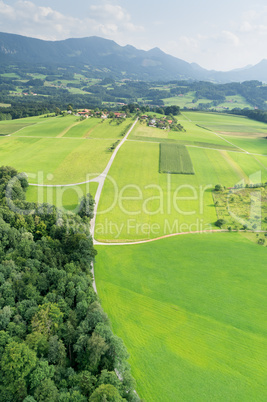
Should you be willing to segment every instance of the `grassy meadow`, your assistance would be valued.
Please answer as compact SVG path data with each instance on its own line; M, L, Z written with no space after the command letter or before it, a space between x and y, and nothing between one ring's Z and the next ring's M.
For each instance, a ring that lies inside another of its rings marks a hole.
M82 121L76 116L63 116L59 116L46 118L41 116L9 121L0 122L0 156L2 165L11 165L20 171L26 172L29 176L29 182L33 183L62 185L82 182L96 177L104 170L110 158L111 154L108 150L116 140L121 139L133 121L128 118L120 124L97 118L90 118Z
M91 132L95 129L95 127L101 123L101 120L100 120L96 118L89 118L79 122L78 123L72 127L65 133L64 132L64 137L70 137L85 138L89 136Z
M171 175L159 173L159 147L157 143L127 141L118 153L109 173L112 179L105 182L103 192L100 200L96 224L95 238L100 241L124 241L143 240L158 237L170 233L194 231L213 228L216 220L216 213L212 196L212 188L218 183L230 187L239 182L245 174L242 170L232 166L231 153L209 149L187 147L194 167L195 175Z
M80 185L69 186L51 187L43 187L29 186L26 193L26 197L27 201L32 202L45 203L49 203L59 208L64 210L73 212L77 212L80 202L81 197L89 193L94 197L97 191L98 183L93 182Z
M97 240L110 242L144 240L158 237L172 233L214 229L214 224L217 218L211 189L218 183L226 187L232 187L241 182L248 183L266 182L267 178L267 157L260 155L251 155L239 148L242 144L236 145L228 142L233 136L216 135L212 130L226 128L238 133L234 138L241 141L250 140L255 148L259 141L267 141L261 137L267 125L237 116L216 114L194 113L187 112L178 117L178 121L185 127L186 132L175 132L149 127L143 122L138 123L130 135L129 139L119 152L110 170L110 175L116 184L109 180L105 183L98 210L97 223L95 236ZM158 173L159 161L158 143L169 143L186 144L195 172L193 177L162 174Z
M226 134L236 133L245 136L257 134L262 135L267 134L267 125L263 123L253 120L249 119L245 116L231 115L223 113L214 113L192 112L183 112L183 115L191 121L196 124L202 125L206 127L219 133Z
M180 143L192 145L213 147L214 148L229 149L238 150L236 146L230 144L222 138L216 136L213 132L202 127L198 126L194 123L190 121L183 115L179 115L177 118L178 122L183 126L186 131L179 132L163 130L156 128L149 127L145 124L140 122L136 125L129 138L133 140L141 140L150 141L156 137L160 143L162 139L166 139L179 142Z
M87 180L88 174L90 179L99 175L104 169L110 158L110 154L106 149L112 145L112 140L97 140L53 138L17 137L4 137L0 138L0 154L1 164L14 166L17 170L25 172L29 175L29 182L33 183L56 184L65 184L78 183ZM40 178L38 180L38 173Z
M193 401L218 402L233 401L266 401L267 348L266 301L266 248L257 244L251 233L225 233L191 234L186 232L219 229L214 225L218 217L218 204L216 209L212 190L217 183L230 188L239 183L255 183L267 181L267 158L266 139L267 125L238 116L213 113L199 113L185 112L176 118L186 131L177 132L148 127L144 122L138 122L127 140L119 150L111 167L103 188L96 218L95 239L107 243L127 242L152 239L177 232L184 234L143 244L129 245L98 245L95 268L96 283L101 301L111 320L115 333L123 339L131 355L130 360L133 374L137 381L137 392L146 402ZM62 185L58 187L28 187L27 201L47 202L76 213L80 197L89 192L95 197L98 183L76 184L95 177L104 170L112 154L108 149L123 136L134 120L128 119L119 125L95 118L82 121L73 116L46 118L38 117L0 123L0 153L1 165L9 165L29 174L29 182ZM159 173L160 142L168 148L185 146L194 169L195 175ZM244 200L239 197L233 209L242 206L238 213L247 214L250 207L248 195L244 193ZM262 216L266 215L266 190L262 190L264 202ZM223 217L228 213L224 204L220 210Z
M163 99L165 106L173 105L177 105L181 108L187 107L185 108L192 109L197 108L201 104L212 104L212 100L204 98L195 99L196 92L192 91L185 94ZM248 103L244 97L240 95L236 95L232 96L226 96L226 101L220 103L216 106L211 106L217 110L240 108L252 107L252 105Z
M0 135L7 135L16 133L28 126L33 125L40 121L40 117L30 117L32 118L27 118L15 120L10 120L0 121Z
M249 401L263 401L267 399L266 380L267 370L266 277L266 248L254 244L237 233L209 234L178 236L145 244L128 246L97 246L98 252L95 269L96 283L103 307L110 317L115 333L123 339L129 351L132 371L137 381L137 391L144 400L153 402L186 401Z
M64 117L60 116L55 117L45 118L40 119L35 125L28 126L14 135L22 136L31 137L29 136L38 137L54 137L61 136L68 130L71 125L76 123L77 117L73 116L66 116Z
M109 119L105 120L97 118L92 117L84 120L85 121L80 121L72 127L65 133L64 132L64 137L90 138L101 139L116 139L121 137L125 130L131 122L128 118L120 124L117 124L117 121L113 122Z

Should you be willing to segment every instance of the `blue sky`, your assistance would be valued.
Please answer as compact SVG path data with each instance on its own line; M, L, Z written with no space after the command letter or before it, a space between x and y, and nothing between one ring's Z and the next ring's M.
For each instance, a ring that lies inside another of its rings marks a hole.
M262 0L257 0L253 3L247 0L225 0L221 1L203 0L187 0L182 2L171 0L142 0L129 1L125 0L77 0L73 1L59 0L0 0L0 31L14 33L49 40L59 40L71 37L82 37L95 35L114 40L121 45L130 44L138 48L147 50L157 46L167 53L190 62L195 62L208 69L227 70L257 63L267 56L267 3Z

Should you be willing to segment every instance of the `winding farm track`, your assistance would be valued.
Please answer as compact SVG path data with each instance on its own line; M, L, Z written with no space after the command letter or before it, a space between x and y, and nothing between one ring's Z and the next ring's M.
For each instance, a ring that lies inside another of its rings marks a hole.
M206 233L204 234L223 232L228 232L228 230L224 229L220 229L216 230L217 229L213 230L194 231L186 232L180 232L166 235L151 239L142 240L134 242L107 242L99 242L95 240L94 239L94 244L97 245L113 246L132 245L142 244L152 242L163 239L181 235L197 234L201 234Z

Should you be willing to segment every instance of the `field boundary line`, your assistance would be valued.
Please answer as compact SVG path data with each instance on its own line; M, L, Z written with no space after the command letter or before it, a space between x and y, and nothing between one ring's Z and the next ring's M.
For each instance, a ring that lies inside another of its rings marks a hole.
M245 151L229 150L221 148L222 149L209 147L204 147L196 145L190 144L181 144L179 145L183 145L187 147L191 147L210 150L222 151L239 153L248 153ZM155 144L160 144L163 142L158 141L154 141L136 140L130 139L127 141L136 142ZM259 154L259 156L267 156L267 155L263 155ZM177 142L173 142L174 145ZM217 145L215 144L214 144L215 146ZM151 137L154 138L156 137ZM171 143L170 141L169 143Z
M85 138L75 137L58 137L38 136L15 136L15 138L28 138L45 139L61 139L84 140L93 140L114 141L118 139L119 138L105 138L89 137ZM2 136L4 137L14 135L12 134Z
M224 137L212 130L208 129L206 130L210 131L213 134L217 136L218 137L231 145L236 148L241 150L245 153L247 154L251 154L249 152L242 148L225 139ZM197 124L182 113L182 114L187 120L195 125L197 125ZM204 125L203 127L205 128Z
M100 242L94 239L94 245L99 245L112 246L119 245L117 246L130 245L143 244L156 241L167 238L184 235L193 234L200 234L204 233L207 234L211 233L215 233L230 232L226 229L217 229L219 230L214 229L214 230L197 231L183 232L175 233L161 236L153 239L141 240L129 242Z
M220 148L204 147L200 146L191 144L181 144L184 145L187 147L191 147L203 149L221 151L232 152L242 154L248 154L254 156L260 156L267 157L267 154L261 154L248 152L244 150L241 149L243 148L238 148L234 145L235 148L240 149L240 151L231 149L222 149L224 148L218 149ZM163 142L158 141L150 141L133 139L129 139L126 141L133 142L138 142L152 144L159 144ZM158 138L156 137L151 137L154 138ZM215 144L214 144L215 146L217 145Z
M99 126L101 122L98 122L96 125L91 128L84 134L82 138L86 139L89 138L90 134L94 131L95 128Z
M196 231L175 233L162 236L152 239L142 240L127 242L101 242L94 239L94 245L99 246L116 246L133 245L149 243L167 238L186 235L195 234L199 234L220 233L229 233L229 229L211 229L213 230ZM253 230L231 230L231 234L233 232L237 233L239 232L244 233L242 232L257 233L267 233L265 230L262 230L254 232Z
M30 186L41 187L71 187L73 186L85 184L93 182L98 182L98 179L100 176L101 175L97 176L96 174L96 177L92 179L85 181L77 183L63 184L41 184L29 183Z
M74 123L70 126L69 126L56 136L55 138L60 138L65 137L63 136L74 127L80 124L81 122L79 121Z
M29 183L30 186L43 187L66 187L71 186L80 185L92 182L97 182L100 184L105 179L110 168L113 162L118 151L127 139L128 136L134 127L138 120L138 118L137 118L132 125L123 139L122 139L118 145L115 149L106 167L102 173L97 175L95 178L85 181L76 183L64 184L43 184ZM55 138L61 138L59 137L52 137ZM101 190L102 192L102 187Z
M223 151L220 152L220 153L224 159L232 168L238 176L239 176L240 180L244 180L244 182L248 184L249 183L249 179L245 172L242 169L231 157L227 152Z
M255 157L257 156L252 154L251 154L256 161L266 170L267 170L267 167L260 161ZM258 156L266 156L264 155L256 155Z
M12 136L12 135L17 133L30 126L36 125L38 123L35 123L27 125L12 133L5 135L9 137Z

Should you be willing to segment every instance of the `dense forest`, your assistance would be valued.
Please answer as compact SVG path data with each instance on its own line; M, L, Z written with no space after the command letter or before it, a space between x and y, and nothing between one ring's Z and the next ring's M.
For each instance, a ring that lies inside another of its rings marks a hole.
M241 109L243 110L238 109L234 109L228 112L229 113L235 114L239 115L242 115L254 120L262 122L267 123L267 111L259 110L253 110Z
M0 174L0 400L6 402L23 401L27 402L42 401L82 402L87 401L139 401L138 397L134 391L135 385L127 361L128 355L122 340L113 334L107 317L92 286L91 264L96 254L89 231L94 202L89 194L81 200L81 207L78 215L64 214L53 206L46 204L41 205L25 202L25 194L28 186L27 179L11 167L0 167Z

